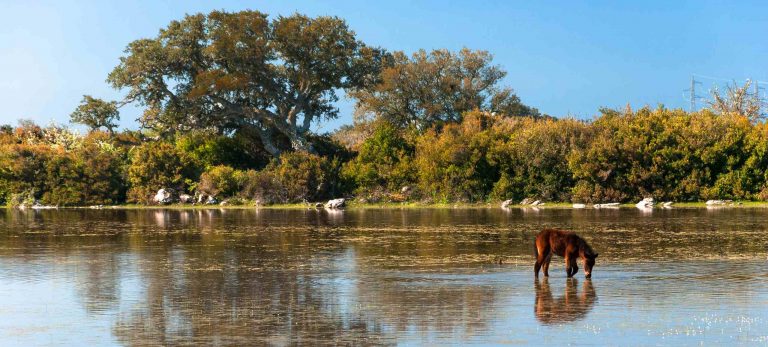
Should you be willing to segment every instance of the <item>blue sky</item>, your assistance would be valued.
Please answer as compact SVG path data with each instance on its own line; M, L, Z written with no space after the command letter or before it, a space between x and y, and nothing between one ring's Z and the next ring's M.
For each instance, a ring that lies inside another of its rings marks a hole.
M509 72L504 83L515 89L524 102L554 116L592 117L601 106L615 107L665 104L669 107L689 107L683 95L693 73L741 82L749 78L768 82L768 2L648 1L561 1L276 1L52 1L48 2L0 0L0 115L0 123L15 123L18 118L32 119L42 124L67 122L69 115L85 93L104 98L119 98L121 93L110 88L105 82L106 75L117 63L126 44L135 39L153 36L171 20L181 18L186 13L205 12L215 9L229 10L254 9L274 15L299 12L311 15L336 15L344 18L363 41L392 50L411 52L420 49L446 48L456 50L466 47L491 51L497 63ZM351 101L341 101L341 118L317 129L326 132L351 121ZM129 108L122 111L121 126L135 128L139 109ZM701 77L700 95L704 95L718 81Z

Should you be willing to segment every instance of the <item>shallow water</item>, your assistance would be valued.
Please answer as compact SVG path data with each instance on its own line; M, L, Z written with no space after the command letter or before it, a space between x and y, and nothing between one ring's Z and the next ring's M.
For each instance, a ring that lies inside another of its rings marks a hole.
M768 343L768 209L678 209L643 211L632 209L581 210L559 209L356 209L332 212L320 210L65 210L20 211L0 209L0 341L2 346L117 345L371 345L520 344L551 345L709 345L718 344L751 345ZM568 281L560 258L553 259L550 279L533 279L533 236L543 226L577 230L600 254L591 280L584 280L582 272Z

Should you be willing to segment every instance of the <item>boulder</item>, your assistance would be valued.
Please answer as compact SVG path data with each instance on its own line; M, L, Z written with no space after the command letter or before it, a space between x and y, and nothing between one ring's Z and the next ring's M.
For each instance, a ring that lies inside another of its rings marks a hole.
M662 203L662 206L665 207L671 207L673 204L673 202L669 201L667 202Z
M209 205L213 205L218 203L218 201L215 197L208 195L206 200L205 203L205 204Z
M647 197L649 198L645 198L636 204L636 207L641 208L652 208L654 204L654 199L651 197Z
M194 197L188 194L182 194L179 196L179 200L180 202L186 204L195 202L194 201Z
M571 206L575 209L582 209L586 208L586 204L580 203L576 203Z
M508 200L503 201L501 205L501 208L508 208L509 206L514 204L513 200L512 199L508 199Z
M540 206L544 204L539 200L537 200L533 202L529 205L534 206Z
M153 198L153 202L157 204L168 204L173 202L174 200L174 193L172 189L167 189L163 188L158 190L156 194Z
M401 189L401 194L407 194L411 192L412 188L409 186L403 186Z
M332 209L339 209L344 207L345 205L345 199L341 198L337 198L339 199L333 199L328 201L324 206L325 208Z
M532 203L530 202L534 201L530 198L527 198L523 199L520 203L520 205L528 205Z
M317 203L315 203L314 207L317 208L322 208L323 206L323 204L319 202Z

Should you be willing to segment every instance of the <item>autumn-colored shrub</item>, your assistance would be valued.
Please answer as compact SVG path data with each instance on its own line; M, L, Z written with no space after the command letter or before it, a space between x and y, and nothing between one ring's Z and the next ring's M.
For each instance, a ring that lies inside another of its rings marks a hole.
M246 177L245 172L223 165L219 165L211 168L201 175L200 180L197 186L197 191L209 195L224 197L232 197L242 190Z
M130 185L128 193L128 200L132 202L145 203L150 203L152 197L158 189L165 188L175 189L179 191L189 191L198 180L200 173L199 165L193 158L170 143L157 141L145 143L133 149L130 154L130 165L127 171L128 181Z

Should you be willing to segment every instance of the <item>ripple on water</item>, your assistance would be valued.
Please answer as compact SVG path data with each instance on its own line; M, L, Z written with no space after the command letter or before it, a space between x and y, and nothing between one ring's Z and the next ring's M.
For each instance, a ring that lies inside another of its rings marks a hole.
M623 209L607 211L459 209L348 210L331 215L319 210L80 210L32 211L0 210L0 311L0 339L20 345L39 345L41 341L90 341L98 345L207 344L486 344L491 343L616 345L629 340L644 345L745 344L766 342L768 284L765 263L768 252L768 211L744 209L713 211L685 209L644 213ZM600 253L592 281L585 280L582 273L567 281L561 257L553 259L550 279L533 280L532 238L543 226L576 230Z

